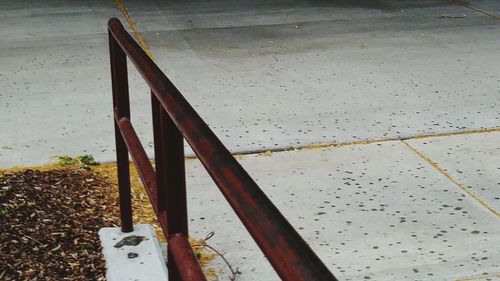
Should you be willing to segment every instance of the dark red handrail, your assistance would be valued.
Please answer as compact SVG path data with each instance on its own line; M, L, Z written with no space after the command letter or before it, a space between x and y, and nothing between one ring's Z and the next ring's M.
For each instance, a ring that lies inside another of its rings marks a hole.
M118 19L112 18L108 23L110 51L118 174L122 231L127 232L133 231L128 153L130 153L154 208L168 243L169 281L206 280L194 256L187 239L188 234L183 139L187 141L229 203L283 281L295 281L337 280L333 275L237 161L172 83L126 31ZM155 162L155 168L150 162L131 124L128 91L127 56L136 67L151 89Z

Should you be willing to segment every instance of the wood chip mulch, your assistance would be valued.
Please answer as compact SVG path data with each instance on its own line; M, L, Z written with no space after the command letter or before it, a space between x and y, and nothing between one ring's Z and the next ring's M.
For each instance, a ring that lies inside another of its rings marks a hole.
M109 194L115 192L106 180L86 169L68 169L45 171L26 170L20 172L0 174L0 280L105 280L105 269L98 236L98 231L101 227L114 225L116 221L111 214L116 214L116 204L110 200Z

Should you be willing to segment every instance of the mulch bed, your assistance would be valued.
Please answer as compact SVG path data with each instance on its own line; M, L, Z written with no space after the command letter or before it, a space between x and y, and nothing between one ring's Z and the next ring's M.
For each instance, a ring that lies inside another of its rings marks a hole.
M113 187L103 178L86 169L65 169L46 171L27 170L13 173L5 172L0 175L0 280L105 280L105 269L98 236L99 227L115 225L116 204L112 200Z

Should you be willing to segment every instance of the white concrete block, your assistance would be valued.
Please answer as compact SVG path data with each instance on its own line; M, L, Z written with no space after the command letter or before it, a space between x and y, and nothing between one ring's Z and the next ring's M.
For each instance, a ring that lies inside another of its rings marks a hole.
M119 227L107 227L100 229L99 235L103 249L103 253L106 261L106 277L108 281L119 280L132 280L136 281L145 280L151 281L158 280L168 280L168 273L165 260L161 252L159 243L152 225L146 224L134 225L134 231L130 233L122 233ZM134 236L139 237L135 240L140 242L136 245L126 245L120 246L119 242L128 241Z

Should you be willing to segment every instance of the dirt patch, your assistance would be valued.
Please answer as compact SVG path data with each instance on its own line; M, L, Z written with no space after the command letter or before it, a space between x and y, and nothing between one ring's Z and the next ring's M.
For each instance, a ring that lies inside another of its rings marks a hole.
M86 169L68 169L40 171L29 170L14 172L3 172L0 177L0 280L105 280L105 269L98 236L98 231L101 227L114 225L118 222L115 216L117 207L110 194L115 192L112 186L102 177Z

